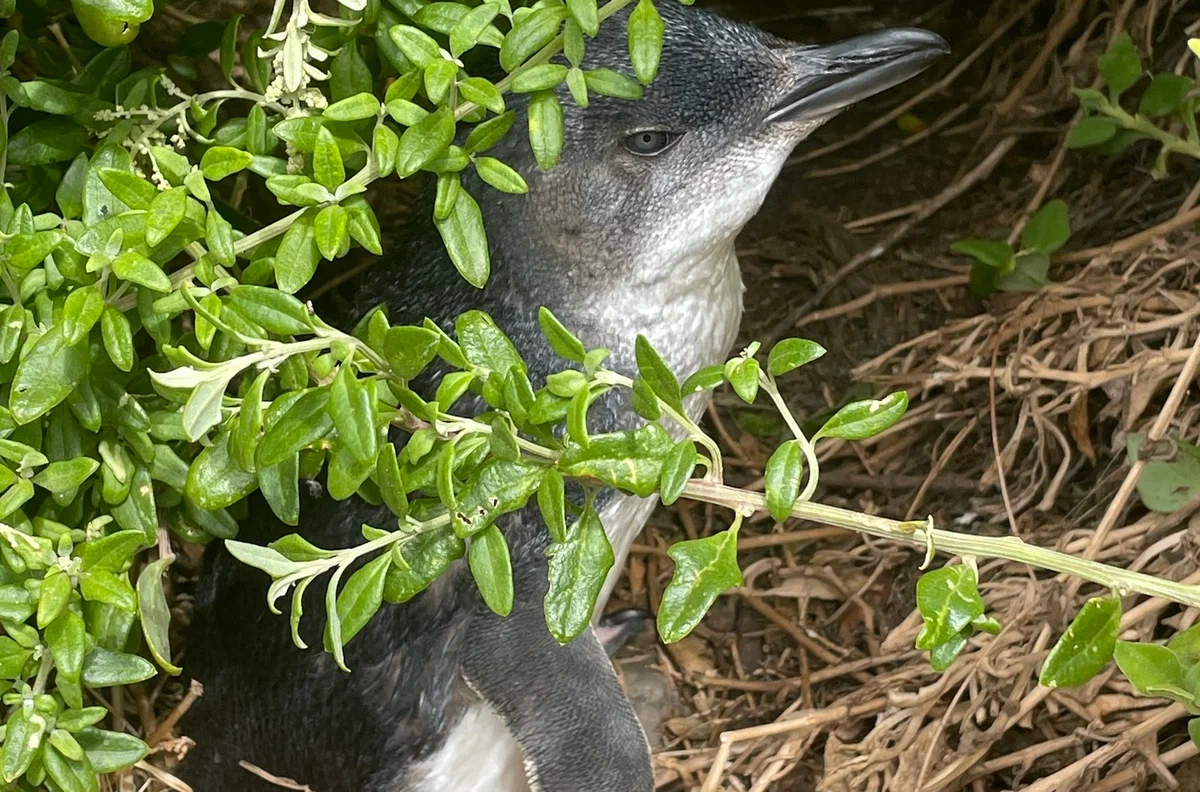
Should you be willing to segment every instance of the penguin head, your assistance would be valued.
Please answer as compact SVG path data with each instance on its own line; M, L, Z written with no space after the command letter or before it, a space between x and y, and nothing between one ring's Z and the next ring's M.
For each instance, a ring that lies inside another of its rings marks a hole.
M537 168L522 129L509 136L502 154L530 183L523 222L551 244L556 261L586 256L581 266L597 266L599 277L612 278L627 274L653 282L733 238L758 208L791 151L815 129L849 105L912 78L949 49L943 39L923 30L887 30L824 46L792 44L745 25L672 1L657 3L664 23L664 39L659 70L638 101L590 94L587 108L575 104L564 85L558 89L564 112L564 148L557 165L547 172ZM598 36L587 43L583 71L601 68L631 74L626 12L602 24Z

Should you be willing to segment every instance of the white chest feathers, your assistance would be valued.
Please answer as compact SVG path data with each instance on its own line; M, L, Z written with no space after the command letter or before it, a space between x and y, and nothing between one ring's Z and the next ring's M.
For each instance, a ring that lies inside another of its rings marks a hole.
M476 703L469 706L462 717L450 732L445 744L436 752L411 770L410 782L396 792L531 792L525 773L522 752L498 715L485 703Z

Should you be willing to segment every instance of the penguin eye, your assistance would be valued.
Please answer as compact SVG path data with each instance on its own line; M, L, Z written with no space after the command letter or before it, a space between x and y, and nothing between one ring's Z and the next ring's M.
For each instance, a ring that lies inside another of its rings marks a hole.
M625 140L625 147L629 152L638 156L646 157L658 155L670 148L682 135L662 130L642 130L629 135Z

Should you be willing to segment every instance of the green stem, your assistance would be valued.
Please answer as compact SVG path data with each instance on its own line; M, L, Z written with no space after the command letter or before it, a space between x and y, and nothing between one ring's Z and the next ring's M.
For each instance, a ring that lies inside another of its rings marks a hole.
M805 457L807 480L805 488L797 498L801 501L810 501L819 483L819 464L813 444L806 436L799 426L779 391L773 376L760 372L760 386L768 393L793 435L800 445Z
M705 477L706 480L723 481L723 461L719 447L715 441L703 432L695 422L658 398L659 408L678 425L686 431L693 441L704 447L711 457L711 466ZM628 389L633 389L633 380L610 370L601 370L596 373L595 380L600 383L624 387Z
M1143 134L1161 143L1166 150L1170 152L1180 153L1200 160L1200 145L1179 137L1157 126L1148 119L1140 115L1131 115L1121 108L1112 104L1108 104L1101 108L1102 112L1116 120L1126 129Z
M1200 586L1173 582L1028 544L1016 537L988 537L935 529L921 522L902 522L811 502L796 502L790 516L838 527L949 555L999 558L1070 575L1124 593L1137 593L1165 599L1187 606L1200 607ZM767 510L764 495L702 480L693 480L683 490L684 497L729 508L742 513Z

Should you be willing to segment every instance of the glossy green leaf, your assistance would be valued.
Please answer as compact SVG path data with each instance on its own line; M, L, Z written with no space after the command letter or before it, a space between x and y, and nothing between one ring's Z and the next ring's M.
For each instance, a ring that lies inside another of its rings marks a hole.
M661 424L653 423L634 430L592 436L587 447L569 443L560 462L560 470L567 476L593 478L611 486L645 497L654 493L660 482L663 463L674 444Z
M1168 73L1156 74L1140 100L1138 113L1150 117L1161 117L1173 113L1181 104L1195 85L1190 77Z
M480 77L470 77L458 82L458 89L461 96L466 100L492 111L498 115L505 112L505 104L502 94L490 81ZM494 121L498 119L490 119Z
M284 234L275 257L275 275L277 284L282 291L292 294L298 291L309 282L316 271L319 253L315 240L314 221L310 210L296 219Z
M1110 140L1117 134L1118 126L1114 119L1104 116L1090 116L1082 119L1073 127L1068 139L1068 147L1075 149L1097 146Z
M657 74L663 45L664 24L652 0L640 0L630 16L628 24L628 43L630 56L635 75L644 84L649 84Z
M345 178L345 172L341 155L332 134L327 127L322 126L318 131L313 156L313 172L316 181L323 186L332 191L342 184Z
M397 175L402 178L409 177L443 153L453 140L456 126L454 116L449 109L442 107L408 128L401 136L395 166Z
M1136 46L1128 32L1123 31L1116 36L1108 50L1100 59L1098 65L1100 74L1108 85L1111 97L1114 102L1139 79L1142 73L1142 67Z
M696 466L697 456L694 442L690 439L684 439L676 444L666 456L662 465L660 495L661 500L664 505L671 505L680 497L683 489L690 480Z
M562 644L567 644L580 635L589 626L597 600L609 571L614 563L614 554L600 519L595 510L589 507L585 509L565 541L552 543L547 551L549 586L544 599L544 610L546 622L552 634Z
M804 462L803 451L798 440L787 440L770 457L765 469L765 488L768 510L775 521L782 522L788 518L800 492Z
M155 667L148 661L136 655L120 652L114 652L98 646L85 656L81 678L84 685L93 688L102 688L123 685L131 685L152 678L156 673Z
M866 400L851 403L842 408L831 418L824 425L814 438L833 437L851 440L862 440L876 435L895 424L906 412L908 404L907 392L902 391L890 394L881 400Z
M459 193L449 216L443 220L435 220L439 232L453 263L464 279L477 288L482 288L487 282L490 272L490 255L481 211L475 199L463 188Z
M1084 684L1095 676L1112 658L1119 632L1122 612L1120 600L1116 597L1090 598L1049 653L1040 672L1039 683L1049 687L1072 687Z
M133 250L127 250L115 258L112 263L113 273L123 280L159 292L166 293L171 291L172 285L170 280L160 266L150 259Z
M495 158L481 156L474 159L477 172L482 180L496 189L509 194L524 194L528 192L528 185L520 174L508 165Z
M1058 250L1070 239L1070 229L1067 205L1062 200L1056 199L1045 204L1029 221L1022 233L1022 247L1027 250L1036 250L1048 255Z
M425 589L456 560L465 554L465 542L447 526L420 534L397 546L403 564L394 563L388 571L385 582L384 597L390 604L407 602ZM393 559L397 551L392 551Z
M176 675L182 670L171 662L169 631L171 616L162 583L162 574L174 560L174 555L168 555L149 564L143 569L138 578L137 587L140 620L147 645L153 657L168 674Z
M820 358L826 354L826 350L817 343L805 339L795 338L787 338L776 343L769 354L767 368L771 376L780 376Z
M499 55L502 68L508 72L512 72L535 53L553 40L565 16L564 11L557 8L549 7L539 9L527 15L505 36Z
M90 763L96 773L112 773L131 767L146 756L149 751L148 746L136 737L122 733L90 728L85 728L76 735L76 739L84 749Z
M191 464L188 474L186 489L187 494L200 508L212 510L228 507L253 491L257 483L255 476L237 467L229 456L229 432L221 432L209 446L205 448Z
M248 152L225 146L215 146L205 151L200 163L200 168L205 178L210 181L219 181L248 167L253 162L253 155Z
M536 160L543 171L552 169L561 155L564 143L563 127L564 123L563 109L556 95L550 91L543 91L532 94L527 111L529 140Z
M105 349L113 363L121 370L127 372L132 370L134 358L132 331L129 321L125 314L113 307L106 306L101 316L102 337Z
M669 548L668 555L676 562L671 582L664 591L658 613L657 622L659 635L665 643L675 643L690 634L720 594L727 589L741 585L743 581L737 558L737 540L738 528L736 524L729 529L705 538L680 542Z
M317 213L314 223L314 237L319 251L326 260L332 260L340 255L349 248L350 237L349 232L349 217L345 209L338 205L331 205L323 208Z
M365 626L378 610L382 603L386 577L391 561L390 554L384 553L368 563L352 575L337 597L337 613L341 626L341 641L344 646ZM327 627L324 638L326 651L333 651L333 636Z
M40 338L23 356L13 378L8 406L14 420L19 424L26 424L38 418L68 397L84 379L88 371L88 353L86 344L67 345L61 326L55 325Z
M300 450L320 440L333 428L333 421L327 409L331 391L327 388L317 388L309 391L295 401L277 421L267 429L260 443L256 457L257 465L261 467L270 467L283 461Z
M635 354L640 375L656 396L679 413L683 413L682 401L678 381L675 375L646 338L639 334L635 343Z
M966 647L969 641L969 630L963 630L944 643L930 649L930 664L934 671L941 672L946 670Z
M158 193L150 203L146 218L145 236L147 245L154 247L166 240L184 218L186 213L188 190L183 187L176 187Z
M926 573L917 582L917 605L924 621L923 627L916 640L916 649L927 650L950 641L984 611L984 603L978 591L975 571L968 565L956 564Z
M472 538L468 553L468 564L479 591L485 603L493 612L505 617L511 612L514 594L511 562L508 547L503 535L495 525L492 525Z
M1178 691L1185 691L1184 672L1177 655L1168 648L1157 644L1129 642L1117 640L1114 657L1121 671L1140 694L1150 696L1163 696L1180 700Z
M312 320L307 307L297 298L274 289L251 285L238 285L230 293L230 302L247 318L267 331L282 335L298 335L310 333L314 330Z

